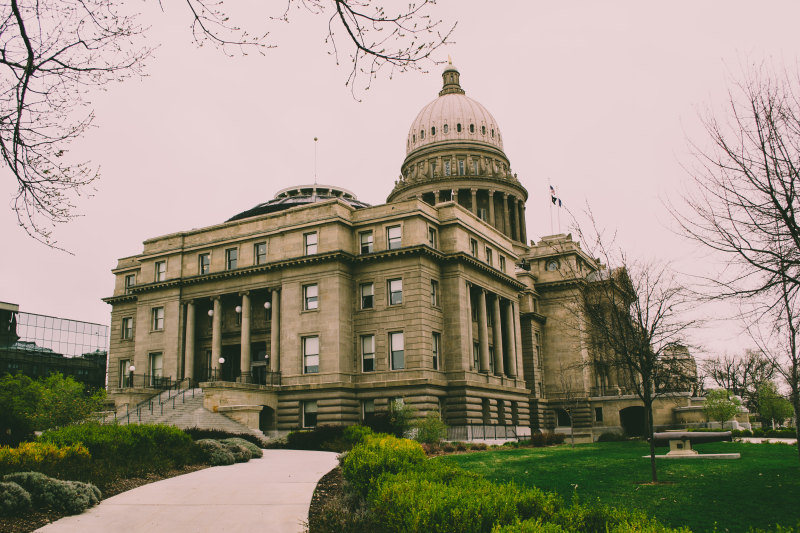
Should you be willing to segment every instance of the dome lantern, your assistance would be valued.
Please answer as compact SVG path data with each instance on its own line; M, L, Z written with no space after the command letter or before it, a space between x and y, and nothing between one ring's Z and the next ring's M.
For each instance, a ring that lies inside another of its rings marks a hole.
M465 92L460 85L460 73L453 64L451 60L449 60L448 65L442 73L443 81L443 87L438 96L442 96L446 94L465 94Z

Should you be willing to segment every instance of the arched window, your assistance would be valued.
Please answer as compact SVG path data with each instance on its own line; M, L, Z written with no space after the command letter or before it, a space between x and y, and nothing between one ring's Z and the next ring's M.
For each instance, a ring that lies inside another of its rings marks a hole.
M474 124L470 124L469 131L470 129L470 133L475 133L475 128Z
M447 134L449 130L448 124L444 124L443 129L444 134Z
M416 134L412 135L412 142L415 143L416 141L416 135L414 135Z
M431 129L431 136L435 136L436 135L436 131L435 126L432 126Z
M494 128L493 130L492 128L491 133L492 138L494 138L495 134Z
M461 123L457 123L457 133L460 133L462 131L462 127Z
M420 131L420 139L423 140L424 140L424 137L425 133L424 129Z
M482 125L481 130L482 135L485 135L486 133L486 128L487 127L483 126Z

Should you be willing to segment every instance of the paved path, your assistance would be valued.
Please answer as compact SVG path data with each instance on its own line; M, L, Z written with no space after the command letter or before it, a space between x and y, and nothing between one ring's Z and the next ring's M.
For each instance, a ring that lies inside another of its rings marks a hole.
M36 531L51 533L97 533L118 532L129 533L162 531L179 532L246 532L267 531L273 533L294 533L302 531L301 522L307 520L308 510L315 486L321 477L337 465L337 453L285 450L264 450L264 457L235 465L210 468L146 485L104 500L97 506L79 515L64 518Z

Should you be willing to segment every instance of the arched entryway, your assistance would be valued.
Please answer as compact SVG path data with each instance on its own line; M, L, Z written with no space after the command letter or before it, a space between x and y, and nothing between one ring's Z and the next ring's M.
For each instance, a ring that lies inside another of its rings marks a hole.
M276 425L275 410L268 406L264 406L259 414L259 428L262 432L275 429Z
M645 409L641 406L632 406L619 410L620 422L626 435L631 436L644 436L645 432Z

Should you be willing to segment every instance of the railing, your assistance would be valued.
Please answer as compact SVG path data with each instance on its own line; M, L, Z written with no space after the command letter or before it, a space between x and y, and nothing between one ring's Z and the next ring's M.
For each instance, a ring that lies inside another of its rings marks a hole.
M163 415L165 404L172 402L172 407L176 408L176 403L179 398L183 404L187 393L191 392L193 398L195 394L195 388L192 387L192 380L188 379L174 382L168 378L162 379L169 379L171 386L165 389L159 394L141 402L133 407L126 405L125 412L121 414L115 409L113 419L108 422L118 422L122 420L129 424L132 417L135 422L141 422L143 413L148 410L152 416L157 406L159 414ZM180 387L185 383L187 387Z
M207 369L200 374L197 381L204 382L202 381L213 382L219 381L222 382L232 382L271 386L279 386L281 383L281 372L271 372L264 370L258 370L251 372L245 372L234 375L228 369Z
M171 377L157 376L146 374L132 375L128 375L123 377L120 383L120 388L150 388L162 390L166 390L176 388L178 381L173 380Z
M467 425L451 426L448 427L448 440L455 441L466 441L480 439L518 439L517 430L517 426L509 425L473 424L465 424Z

